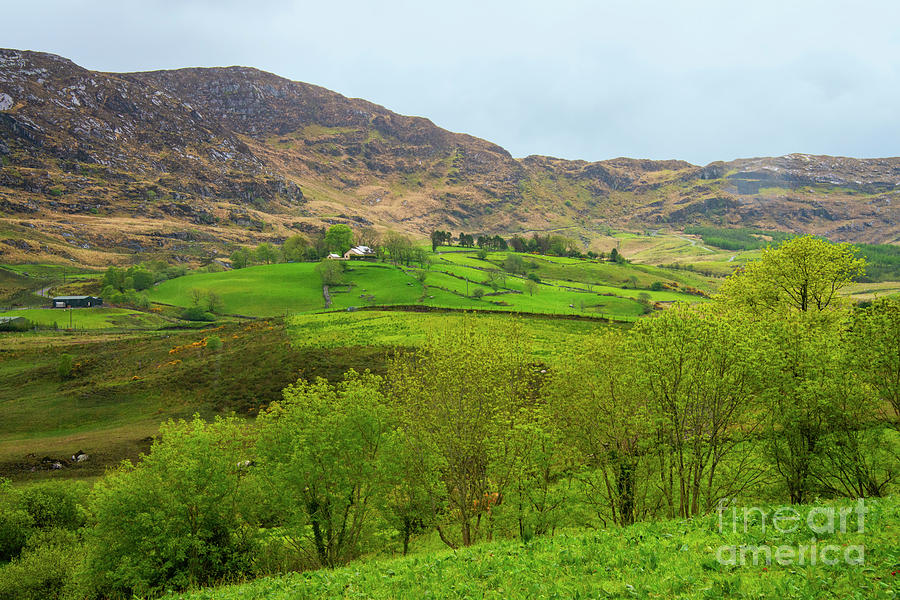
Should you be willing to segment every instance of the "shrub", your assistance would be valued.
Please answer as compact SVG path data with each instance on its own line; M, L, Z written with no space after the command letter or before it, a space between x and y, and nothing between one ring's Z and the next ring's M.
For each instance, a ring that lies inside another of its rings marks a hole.
M222 343L221 339L217 336L209 336L206 341L206 346L209 350L213 351L217 351L222 348Z
M76 535L72 532L61 530L51 530L34 536L21 556L0 570L0 600L51 600L67 597L66 588L73 583L73 576L77 562L77 557L81 552Z
M74 359L72 355L67 353L60 355L57 365L57 373L61 379L67 379L72 376Z
M663 290L663 283L659 281L655 281L651 284L650 289L653 291L659 291Z
M80 489L76 484L68 482L39 484L25 489L21 495L20 505L29 515L33 520L34 526L42 529L57 528L74 530L84 525L84 516L80 504L83 495L79 493Z
M477 288L472 292L472 296L477 299L479 299L483 297L485 292L482 288Z
M33 530L34 522L30 515L22 509L13 507L9 502L0 505L0 562L8 561L18 556L25 545L29 535Z
M540 278L536 273L532 272L527 275L529 280L533 281L536 283L540 283Z
M254 550L256 530L245 525L240 510L244 471L239 464L246 459L245 448L248 444L242 423L236 419L220 419L208 424L197 416L193 421L168 422L161 427L160 434L148 454L135 466L127 462L96 484L89 500L96 524L86 531L87 553L84 577L92 582L95 593L101 596L126 597L156 594L167 589L183 589L191 585L204 585L249 573Z
M181 318L185 320L194 321L214 321L216 316L206 311L203 307L197 306L193 306L184 309L181 313Z

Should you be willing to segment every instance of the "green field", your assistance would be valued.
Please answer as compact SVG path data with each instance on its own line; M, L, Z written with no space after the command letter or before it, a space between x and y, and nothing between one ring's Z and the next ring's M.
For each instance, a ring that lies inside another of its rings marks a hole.
M507 274L492 288L488 283L489 271L498 271L507 253L490 253L487 260L480 260L471 252L438 254L428 269L424 285L415 277L417 267L404 267L381 263L350 262L343 276L344 284L330 286L331 310L397 305L406 306L418 305L439 308L489 310L544 314L591 315L630 321L648 311L639 297L652 302L697 301L699 297L679 291L700 282L697 278L647 265L622 265L576 259L526 256L531 272L541 278L541 284L531 287L523 276ZM195 294L215 293L222 301L224 313L263 317L295 313L326 311L320 278L313 263L288 263L253 267L227 272L195 274L163 282L150 291L150 299L155 302L183 307L191 306ZM653 283L667 284L672 288L655 291L649 289Z
M333 348L366 346L387 348L398 347L416 347L424 341L428 332L451 327L461 322L465 318L462 314L429 313L412 313L396 311L361 311L355 312L297 315L289 318L289 333L293 344L300 348ZM608 325L601 322L560 319L522 318L511 315L480 314L478 318L490 328L492 323L500 323L511 318L519 318L529 337L535 358L552 365L554 357L564 349L576 345L583 336Z
M185 600L285 600L297 598L362 598L373 599L465 598L514 599L554 598L761 598L795 599L844 598L895 599L900 589L897 573L900 550L897 534L900 523L900 502L895 498L868 501L864 533L849 531L817 537L818 549L830 544L843 552L849 546L864 546L864 565L826 564L799 564L797 548L813 543L808 532L780 533L769 528L762 534L758 523L745 534L739 527L736 534L727 526L720 532L715 514L698 519L640 523L628 527L565 533L523 541L501 541L453 551L418 554L398 559L369 561L334 570L323 570L262 579L241 585L167 596ZM754 563L748 551L745 564L729 565L718 562L718 548L743 545L794 548L794 564ZM799 507L804 518L813 507Z
M23 317L37 324L51 326L55 323L61 329L102 329L109 328L132 329L149 329L159 327L167 323L164 319L152 314L134 310L118 308L76 308L74 309L29 309L0 312L0 316Z

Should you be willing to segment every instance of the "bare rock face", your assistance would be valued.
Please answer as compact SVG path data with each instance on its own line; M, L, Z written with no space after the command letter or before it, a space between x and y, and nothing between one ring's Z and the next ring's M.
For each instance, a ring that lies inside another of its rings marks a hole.
M174 228L200 228L210 240L281 239L298 231L315 231L339 214L345 222L395 228L423 234L433 228L497 233L577 224L588 237L597 225L671 227L703 222L807 231L855 241L894 241L900 233L900 159L856 159L798 154L712 163L702 168L679 160L659 161L623 158L592 162L534 156L516 160L503 148L482 139L443 130L424 118L399 115L377 105L247 67L199 68L124 74L91 72L59 56L0 48L0 209L20 218L41 218L46 224L74 215L99 222L108 217L155 220ZM146 247L150 231L134 232L124 229L98 238L97 249ZM153 237L164 249L176 237ZM58 235L45 225L43 235Z

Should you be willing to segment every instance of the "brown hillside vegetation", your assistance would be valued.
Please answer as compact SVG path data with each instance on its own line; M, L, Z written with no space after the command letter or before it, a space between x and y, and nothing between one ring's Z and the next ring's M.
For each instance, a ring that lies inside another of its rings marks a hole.
M337 222L422 233L438 228L460 231L507 233L570 227L586 241L607 227L678 229L688 224L752 226L821 234L836 240L894 242L900 234L900 158L856 159L797 154L697 166L678 160L660 161L620 158L593 163L536 156L516 159L499 146L472 136L445 131L424 118L399 115L377 105L247 67L210 68L121 74L93 72L52 54L0 49L0 261L68 261L96 265L141 251L189 261L222 252L223 244L275 240Z

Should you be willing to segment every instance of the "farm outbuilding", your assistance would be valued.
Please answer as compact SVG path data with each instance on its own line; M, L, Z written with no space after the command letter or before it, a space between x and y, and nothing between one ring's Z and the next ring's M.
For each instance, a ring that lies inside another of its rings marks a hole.
M18 331L28 328L29 322L25 317L0 317L0 331Z
M102 298L90 296L60 296L53 298L52 308L81 308L102 306L103 303Z

